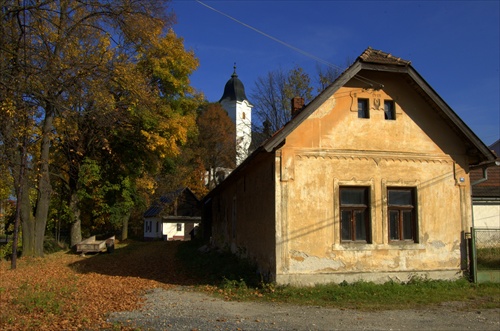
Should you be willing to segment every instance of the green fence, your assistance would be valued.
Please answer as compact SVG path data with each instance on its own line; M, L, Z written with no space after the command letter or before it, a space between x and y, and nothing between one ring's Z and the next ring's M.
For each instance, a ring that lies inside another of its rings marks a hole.
M493 282L500 283L500 229L471 228L471 271L472 280L476 283Z

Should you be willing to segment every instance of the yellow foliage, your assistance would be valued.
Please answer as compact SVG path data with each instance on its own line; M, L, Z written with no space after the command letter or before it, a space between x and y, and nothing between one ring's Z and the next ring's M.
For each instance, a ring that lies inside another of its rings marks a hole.
M186 51L183 44L183 39L176 36L173 30L169 30L167 34L163 37L158 39L151 48L147 49L140 58L139 66L149 75L155 77L159 82L159 88L161 93L174 93L183 96L194 91L189 84L189 76L197 67L199 63L197 59L192 51Z
M138 191L146 192L147 194L152 195L154 194L156 189L158 185L156 181L150 174L146 173L145 172L142 176L136 179L136 184Z

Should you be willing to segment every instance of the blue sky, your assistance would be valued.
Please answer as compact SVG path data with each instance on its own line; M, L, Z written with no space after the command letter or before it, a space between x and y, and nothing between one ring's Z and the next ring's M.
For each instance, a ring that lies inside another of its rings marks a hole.
M329 63L345 68L348 61L354 61L368 46L411 61L413 66L430 85L483 141L488 146L500 138L500 1L293 1L289 0L275 1L262 0L244 1L201 1L206 4L248 25ZM191 78L192 85L204 94L208 101L214 102L220 99L225 84L233 72L233 65L236 61L238 76L244 84L247 96L251 94L257 78L279 68L290 69L296 66L302 67L313 77L316 72L316 61L214 11L193 0L173 0L169 5L178 18L173 30L184 39L185 47L194 51L201 64Z

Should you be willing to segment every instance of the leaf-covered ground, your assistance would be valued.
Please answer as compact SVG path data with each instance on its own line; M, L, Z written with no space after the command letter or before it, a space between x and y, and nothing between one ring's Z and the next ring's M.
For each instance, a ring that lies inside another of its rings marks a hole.
M188 273L181 271L175 261L175 253L180 242L154 242L150 243L118 244L113 253L81 256L66 252L61 252L49 255L42 259L24 258L19 259L15 270L10 270L10 261L0 261L0 330L83 330L113 329L113 325L106 322L107 312L130 310L138 308L142 302L142 295L149 289L160 287L166 288L177 285L189 285L195 281Z

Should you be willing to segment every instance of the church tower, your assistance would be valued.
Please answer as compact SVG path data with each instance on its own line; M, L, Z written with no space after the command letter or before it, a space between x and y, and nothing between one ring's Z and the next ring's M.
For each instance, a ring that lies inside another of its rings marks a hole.
M249 148L251 143L251 112L253 105L251 105L246 96L243 84L239 79L236 73L236 66L235 64L233 74L227 82L225 86L223 95L219 101L221 105L226 111L235 124L236 132L236 165L238 166L248 155Z

